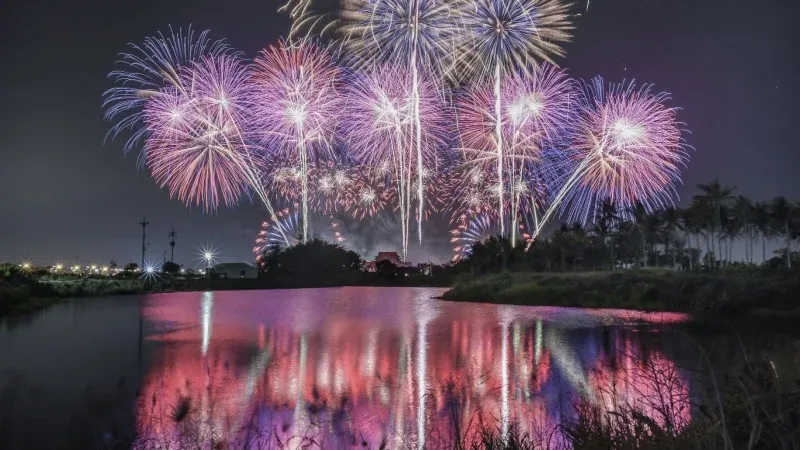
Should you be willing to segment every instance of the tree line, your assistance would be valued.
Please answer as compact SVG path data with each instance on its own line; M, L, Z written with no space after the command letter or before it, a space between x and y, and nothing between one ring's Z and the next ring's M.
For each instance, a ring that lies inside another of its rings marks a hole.
M619 208L610 198L599 203L590 224L563 224L546 238L538 238L526 253L523 243L513 249L508 239L494 237L473 246L471 255L463 261L472 271L485 272L507 269L547 271L609 270L631 267L666 267L688 270L713 270L736 264L759 265L790 268L799 263L798 253L792 251L792 243L800 239L800 203L780 197L764 202L757 202L737 194L736 187L724 185L716 180L709 183L696 185L698 190L687 208L671 207L649 213L641 203L628 208ZM744 256L734 258L734 242L744 246ZM767 245L771 240L780 243L774 255L767 252Z

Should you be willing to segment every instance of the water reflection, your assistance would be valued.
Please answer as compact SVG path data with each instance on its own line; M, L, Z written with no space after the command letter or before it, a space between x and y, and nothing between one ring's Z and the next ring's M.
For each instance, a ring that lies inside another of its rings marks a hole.
M440 289L341 288L335 289L258 292L190 293L151 297L142 314L159 332L147 338L159 342L154 360L144 380L137 409L138 447L180 448L192 444L227 442L298 448L312 443L331 448L363 445L372 448L424 448L450 447L455 439L471 441L482 423L506 434L513 425L530 434L552 429L571 413L571 407L580 397L613 410L623 405L635 406L661 423L679 426L690 419L688 378L678 369L659 339L659 333L686 317L672 314L649 314L620 311L587 312L573 309L537 308L447 303L431 300Z

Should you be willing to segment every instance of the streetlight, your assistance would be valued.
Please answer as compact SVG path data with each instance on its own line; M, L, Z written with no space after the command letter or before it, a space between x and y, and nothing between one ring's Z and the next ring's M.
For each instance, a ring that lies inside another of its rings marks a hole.
M210 246L205 245L201 246L199 254L201 261L204 261L206 265L206 275L210 278L210 269L216 261L217 253L217 249Z

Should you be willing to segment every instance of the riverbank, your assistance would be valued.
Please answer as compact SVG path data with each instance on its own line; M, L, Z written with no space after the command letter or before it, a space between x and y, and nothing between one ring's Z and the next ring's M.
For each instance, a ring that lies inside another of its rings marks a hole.
M265 277L253 279L210 279L198 278L192 279L178 278L132 279L98 278L60 279L43 281L37 280L26 280L16 284L0 283L0 317L30 314L71 298L176 292L250 290L295 289L352 286L423 287L450 287L453 283L453 276L432 276L396 277L389 279L369 273L357 272L343 276L314 280L283 277Z
M458 281L442 298L449 301L480 302L519 305L633 309L637 310L687 312L699 317L713 317L755 314L765 316L772 314L800 316L800 274L795 271L766 273L754 272L730 273L692 273L671 271L623 270L625 271L546 274L536 273L506 273L487 275Z

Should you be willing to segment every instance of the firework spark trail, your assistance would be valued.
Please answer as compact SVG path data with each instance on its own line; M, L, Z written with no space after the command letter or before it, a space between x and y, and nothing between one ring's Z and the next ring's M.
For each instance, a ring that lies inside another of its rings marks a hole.
M407 256L412 190L418 193L427 191L426 178L427 170L419 171L419 165L437 165L439 158L438 150L446 144L443 137L448 126L446 108L442 99L441 90L433 77L423 76L414 81L414 73L400 64L387 63L368 70L364 73L356 75L347 86L345 106L341 129L343 137L356 161L367 167L388 169L389 181L394 183L401 217L401 232L403 244L403 257ZM418 215L418 223L426 217L424 204ZM426 126L418 126L417 116L423 117ZM415 142L421 144L415 150ZM416 174L416 183L411 182Z
M340 97L336 88L340 72L327 52L308 40L289 46L286 42L264 49L255 60L253 74L254 93L255 139L259 140L264 148L269 149L279 158L299 164L301 175L301 189L303 220L303 242L308 240L308 180L309 160L322 161L332 156L332 138L340 108Z
M552 62L552 56L563 56L564 52L559 43L570 41L572 28L569 11L571 5L560 0L457 0L459 19L463 30L456 65L463 74L473 74L479 78L488 75L493 81L495 132L495 162L498 181L498 211L505 211L504 152L502 87L507 73L527 73L541 62ZM505 235L505 217L501 215L499 222L501 234Z
M315 14L311 8L312 0L289 0L277 9L278 11L287 13L292 21L292 24L287 36L287 41L292 43L297 39L303 41L311 38L313 34L323 35L336 24L333 22L323 24L326 15L321 15ZM317 28L321 25L322 28L317 32ZM305 29L305 35L301 35Z
M605 85L602 78L598 77L584 85L581 97L581 111L575 128L567 163L575 167L569 174L533 234L538 235L544 222L559 209L574 221L586 221L597 202L603 199L610 199L621 209L629 208L640 202L647 211L673 204L673 198L677 196L673 186L679 181L680 170L688 160L687 147L682 138L681 123L676 120L677 108L665 106L670 97L667 93L652 93L650 84L638 88L634 82Z
M477 170L493 171L492 179L496 182L498 207L494 209L502 212L498 217L501 234L505 234L507 221L512 231L518 226L523 204L538 205L544 200L532 197L540 193L545 180L552 177L550 168L553 152L546 156L546 150L552 147L565 132L567 125L573 120L574 84L565 72L545 63L526 74L517 73L506 77L502 86L498 82L477 84L468 88L458 103L459 120L462 149L467 166ZM516 233L511 232L512 245L516 245ZM507 191L509 202L503 201ZM533 215L539 215L534 207Z
M418 207L417 218L417 233L420 245L422 241L422 221L424 217L425 205L424 173L426 168L424 157L422 97L421 77L423 71L433 72L437 77L445 76L447 61L451 60L457 29L451 8L452 0L345 0L343 4L342 21L343 45L355 54L355 64L364 67L373 67L380 63L387 62L408 66L411 72L409 81L411 88L411 116L414 129L412 144L416 152L416 199Z

